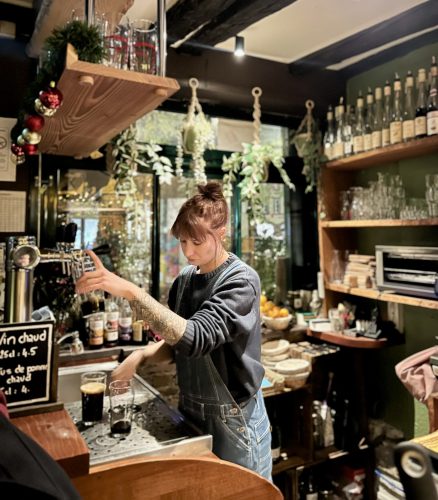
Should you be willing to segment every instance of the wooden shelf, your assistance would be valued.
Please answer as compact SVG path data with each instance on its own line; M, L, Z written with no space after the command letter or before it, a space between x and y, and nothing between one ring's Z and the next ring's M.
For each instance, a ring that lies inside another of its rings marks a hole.
M438 309L438 300L414 297L387 292L380 292L379 290L362 288L351 288L345 285L329 283L325 285L325 289L333 291L358 296L383 301L431 309Z
M349 451L345 450L340 450L333 446L317 450L315 450L315 460L316 462L328 460L334 460L343 456L349 455L353 452L368 450L369 448L368 444L364 444L359 446L356 450Z
M293 456L288 458L285 460L281 460L273 465L272 475L275 475L290 469L302 466L310 462L306 460L301 457L297 456Z
M349 337L340 332L320 332L308 329L307 334L309 337L317 338L326 342L345 347L365 349L379 349L385 347L387 344L387 339L384 338L380 339L372 339L364 337Z
M371 151L332 161L326 163L325 167L334 170L355 170L367 168L386 163L390 163L405 159L417 157L435 153L438 153L438 136L433 136L415 140L406 143L402 143Z
M343 220L321 221L320 224L322 228L353 228L376 227L416 227L433 226L438 225L438 218L429 218L427 219L406 220L398 219L382 219L360 220Z
M68 45L65 69L57 85L65 97L62 105L53 117L46 119L39 148L40 152L77 157L84 157L105 144L135 121L156 108L165 100L179 89L178 82L174 79L106 67L102 65L79 61L74 48Z

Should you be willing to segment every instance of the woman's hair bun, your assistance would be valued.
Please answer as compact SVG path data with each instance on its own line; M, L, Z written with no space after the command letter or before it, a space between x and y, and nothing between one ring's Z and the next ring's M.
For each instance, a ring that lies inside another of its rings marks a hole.
M224 196L222 191L222 187L220 183L216 181L211 181L206 184L197 186L199 193L205 198L209 199L213 201L218 201L224 199Z

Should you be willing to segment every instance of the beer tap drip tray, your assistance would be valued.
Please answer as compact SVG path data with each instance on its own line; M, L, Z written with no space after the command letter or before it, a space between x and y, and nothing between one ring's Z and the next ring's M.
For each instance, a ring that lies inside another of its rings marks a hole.
M109 413L109 398L105 395L104 402L103 420L89 427L85 427L81 420L82 408L80 400L65 402L64 406L77 426L90 451L90 466L96 465L135 456L163 456L200 455L212 450L211 435L200 435L199 431L187 421L179 411L169 406L159 393L140 377L136 375L134 379L135 401L134 415L130 434L122 437L113 437L110 432ZM60 380L62 385L62 368L60 374Z

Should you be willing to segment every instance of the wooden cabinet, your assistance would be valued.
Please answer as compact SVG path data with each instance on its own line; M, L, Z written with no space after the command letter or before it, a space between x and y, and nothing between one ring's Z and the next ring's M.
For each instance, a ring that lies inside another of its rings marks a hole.
M155 109L165 100L179 89L178 82L174 79L130 71L116 69L96 64L80 61L73 47L69 45L67 51L65 69L57 85L64 96L63 103L54 116L46 119L39 148L42 153L47 153L77 157L85 157L108 142L120 132L149 112Z
M324 277L325 299L325 308L335 307L339 301L350 296L356 296L386 302L390 302L432 309L438 309L438 300L413 297L366 288L354 288L339 284L331 283L329 274L334 249L345 250L356 249L361 241L361 230L373 229L375 239L382 238L382 242L389 235L392 242L398 242L402 244L421 245L421 235L417 237L412 231L426 230L438 226L438 218L434 218L415 220L386 219L370 220L340 220L340 192L354 185L359 185L357 177L361 171L374 167L383 172L390 169L394 174L393 163L402 160L413 159L431 154L438 153L438 136L433 136L380 149L329 162L322 169L322 186L321 199L324 203L327 217L319 221L319 238L320 266ZM438 246L438 238L428 235L427 245L434 243ZM373 249L368 248L364 253L374 253ZM411 236L406 236L408 229L412 229ZM424 171L418 174L424 176ZM362 345L357 347L367 347Z

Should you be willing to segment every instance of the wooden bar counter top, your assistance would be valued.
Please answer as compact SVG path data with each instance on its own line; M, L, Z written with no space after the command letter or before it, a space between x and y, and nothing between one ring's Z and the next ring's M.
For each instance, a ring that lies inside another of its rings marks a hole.
M84 440L66 410L62 409L57 411L32 415L17 417L12 417L13 424L26 434L33 439L55 459L64 469L71 478L86 475L89 471L89 450Z

